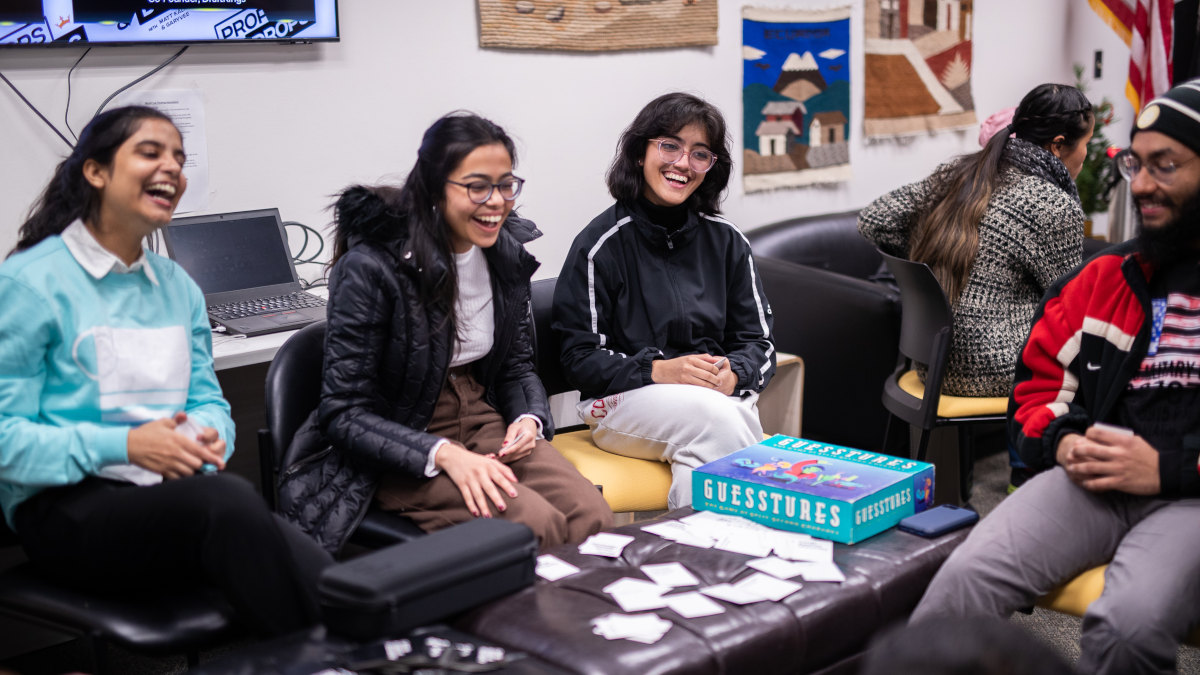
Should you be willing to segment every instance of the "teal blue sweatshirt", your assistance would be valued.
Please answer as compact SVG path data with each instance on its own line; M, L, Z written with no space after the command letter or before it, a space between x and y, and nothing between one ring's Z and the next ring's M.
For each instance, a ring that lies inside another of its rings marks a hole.
M128 463L127 438L130 428L183 410L198 425L215 428L227 445L226 457L234 451L234 426L213 369L210 329L202 293L177 263L147 251L143 268L124 273L110 271L97 278L78 261L61 237L54 236L0 263L0 509L11 528L16 507L45 488L76 483L91 475L105 475L144 484L160 478Z

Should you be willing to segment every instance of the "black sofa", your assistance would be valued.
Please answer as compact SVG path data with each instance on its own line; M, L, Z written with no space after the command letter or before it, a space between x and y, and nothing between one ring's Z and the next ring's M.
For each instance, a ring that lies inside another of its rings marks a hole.
M805 438L877 451L882 445L888 415L881 402L882 383L896 366L900 321L900 294L892 286L868 280L879 271L882 260L876 249L857 233L857 211L790 219L746 232L774 315L777 349L801 356L806 364L802 432Z

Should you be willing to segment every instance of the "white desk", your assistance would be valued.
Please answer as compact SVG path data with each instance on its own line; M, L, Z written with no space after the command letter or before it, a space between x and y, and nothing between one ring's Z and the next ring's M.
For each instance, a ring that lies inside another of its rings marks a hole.
M281 345L298 331L293 330L247 338L227 336L217 333L213 333L213 347L214 369L219 371L251 365L270 362Z

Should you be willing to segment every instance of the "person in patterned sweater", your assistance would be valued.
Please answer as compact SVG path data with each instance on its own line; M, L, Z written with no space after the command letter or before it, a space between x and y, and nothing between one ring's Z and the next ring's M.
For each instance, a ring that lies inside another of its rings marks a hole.
M1054 284L1041 304L1017 368L1010 408L1009 435L1024 461L1040 472L984 519L938 573L911 619L914 623L934 616L1007 615L1086 569L1106 563L1104 591L1083 616L1079 673L1174 673L1178 643L1200 620L1200 538L1189 535L1200 518L1200 222L1200 81L1194 79L1151 101L1137 118L1131 148L1118 158L1118 168L1131 183L1143 228L1135 240L1110 249Z
M928 264L939 279L954 311L953 333L943 392L958 396L1009 396L1019 350L1026 336L1039 299L1052 282L1082 262L1084 216L1073 179L1080 173L1093 127L1092 105L1077 88L1059 84L1042 84L1025 94L1009 126L994 135L980 152L943 164L929 177L881 196L859 213L859 232L886 253Z

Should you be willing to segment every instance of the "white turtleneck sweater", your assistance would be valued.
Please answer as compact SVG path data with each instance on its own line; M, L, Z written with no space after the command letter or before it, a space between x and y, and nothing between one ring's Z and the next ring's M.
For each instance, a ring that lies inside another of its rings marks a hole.
M492 349L495 326L493 302L493 293L490 281L490 274L483 251L477 246L472 246L466 253L454 253L458 284L455 311L457 334L450 366L456 367L471 363L485 356Z

